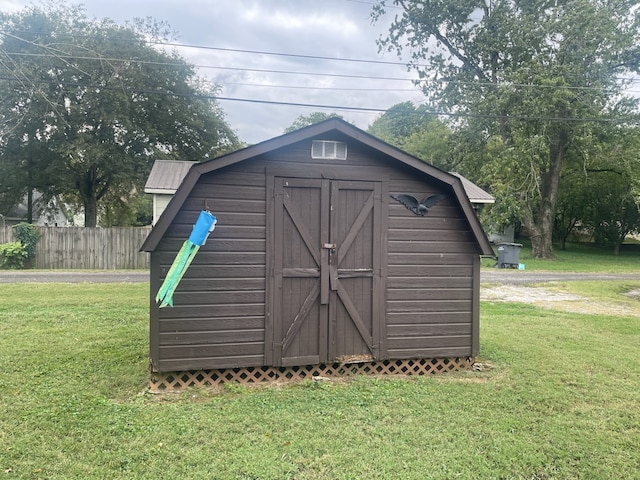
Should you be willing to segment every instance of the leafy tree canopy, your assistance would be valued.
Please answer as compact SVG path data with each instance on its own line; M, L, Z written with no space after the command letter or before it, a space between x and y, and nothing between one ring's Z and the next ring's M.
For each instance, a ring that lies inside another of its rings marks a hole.
M389 35L379 41L382 49L411 52L410 66L417 71L429 105L454 116L470 137L491 154L476 152L478 161L486 161L481 169L496 191L503 191L511 202L507 210L517 210L532 241L533 255L537 257L552 257L552 228L561 185L561 176L567 162L578 162L582 152L596 148L592 142L600 128L614 123L622 125L637 113L637 103L624 95L624 90L630 83L629 74L639 71L640 55L640 17L636 0L614 0L605 2L593 0L466 0L462 1L444 0L381 0L374 7L374 19L383 14L389 2L402 9L390 26Z
M197 78L193 67L178 55L152 46L153 40L168 40L170 33L166 25L149 20L126 26L119 25L108 19L94 20L87 18L83 7L49 3L42 6L32 6L13 14L0 13L0 103L0 196L14 200L33 189L75 200L84 207L86 226L96 226L100 202L112 200L126 204L129 198L140 192L155 158L202 160L236 149L241 145L235 133L226 122L223 112L215 101L215 90Z
M289 133L304 127L312 125L321 122L330 118L338 118L343 119L342 116L335 113L328 114L323 112L314 112L307 115L301 115L297 117L294 121L291 126L287 127L284 131L284 133Z
M394 105L376 119L369 127L367 132L431 164L447 170L455 169L451 152L451 146L452 130L434 115L430 113L428 108L424 105L415 106L412 102L408 101Z

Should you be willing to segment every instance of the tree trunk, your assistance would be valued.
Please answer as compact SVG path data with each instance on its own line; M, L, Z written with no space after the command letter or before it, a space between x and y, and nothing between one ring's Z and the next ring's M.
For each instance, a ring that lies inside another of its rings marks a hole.
M31 187L30 186L27 192L27 220L26 218L27 223L32 224L33 224L33 188Z
M551 229L543 227L538 230L539 234L531 237L532 246L532 250L531 254L533 258L551 259L555 258L555 254L553 252Z
M98 201L98 196L96 192L96 175L94 170L89 170L83 177L81 180L76 181L76 187L82 200L84 209L84 227L97 227Z
M97 202L95 198L89 198L84 200L84 227L97 227Z
M530 234L532 245L532 258L552 259L556 257L553 252L553 229L559 190L560 176L568 141L568 132L561 127L555 138L550 142L549 151L549 161L547 170L540 173L540 200L538 205L530 207L530 215L525 215L525 225Z

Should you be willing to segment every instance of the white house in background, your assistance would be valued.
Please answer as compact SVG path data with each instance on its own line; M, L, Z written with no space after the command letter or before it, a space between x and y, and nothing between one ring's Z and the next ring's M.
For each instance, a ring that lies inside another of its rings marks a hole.
M150 173L144 188L145 193L153 194L153 224L154 226L165 209L191 167L191 166L199 162L187 161L165 160L156 160L153 165Z
M63 227L74 225L74 217L70 207L63 202L56 196L52 197L47 201L41 192L34 190L32 201L32 212L33 224L38 226ZM0 225L15 225L19 223L27 221L28 209L28 198L26 194L22 201L18 204L14 206L4 215L0 215Z

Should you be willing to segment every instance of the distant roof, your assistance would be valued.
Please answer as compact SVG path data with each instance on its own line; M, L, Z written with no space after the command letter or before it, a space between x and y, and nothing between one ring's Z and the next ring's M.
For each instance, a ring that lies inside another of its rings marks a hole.
M490 194L460 174L456 172L449 172L453 175L459 178L462 182L463 187L471 203L478 204L491 204L495 203L495 198Z
M157 160L153 164L151 171L144 188L145 193L174 194L182 182L192 165L198 163L193 161Z

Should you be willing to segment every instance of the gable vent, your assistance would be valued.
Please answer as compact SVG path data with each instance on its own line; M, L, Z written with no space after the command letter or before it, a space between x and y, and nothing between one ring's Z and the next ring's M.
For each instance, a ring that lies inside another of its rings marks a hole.
M347 144L343 142L323 140L315 140L312 142L311 157L314 159L329 159L346 160L347 156Z

